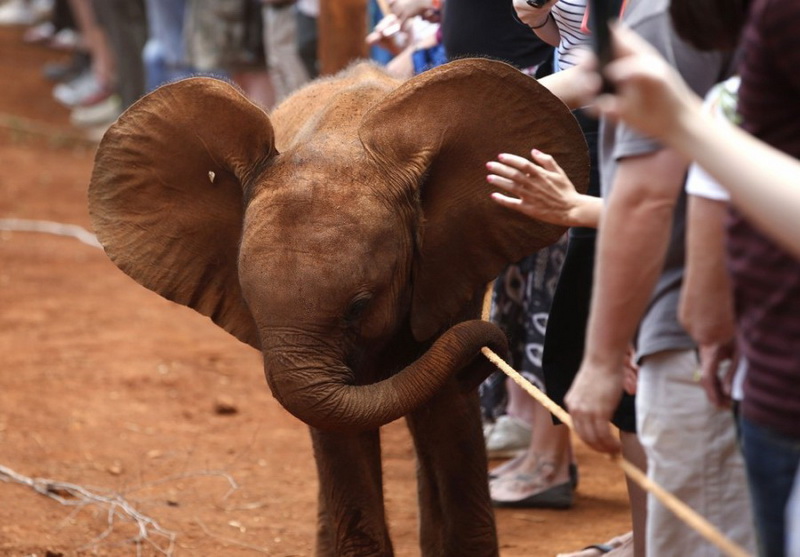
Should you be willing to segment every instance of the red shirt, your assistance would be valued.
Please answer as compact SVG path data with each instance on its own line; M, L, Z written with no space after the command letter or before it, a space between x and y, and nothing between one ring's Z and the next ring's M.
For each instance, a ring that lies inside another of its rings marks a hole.
M756 230L737 213L732 212L728 230L728 247L742 350L748 361L742 412L749 420L788 436L800 439L800 262ZM795 157L800 158L800 3L796 0L754 0L743 36L742 82L739 91L739 110L746 130L763 141Z

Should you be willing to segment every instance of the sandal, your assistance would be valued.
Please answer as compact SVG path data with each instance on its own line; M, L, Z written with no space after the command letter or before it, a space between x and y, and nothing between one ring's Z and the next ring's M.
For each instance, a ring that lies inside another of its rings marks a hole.
M604 543L594 544L585 547L578 552L559 554L555 557L597 557L608 554L613 551L632 543L633 535L632 531L616 537Z

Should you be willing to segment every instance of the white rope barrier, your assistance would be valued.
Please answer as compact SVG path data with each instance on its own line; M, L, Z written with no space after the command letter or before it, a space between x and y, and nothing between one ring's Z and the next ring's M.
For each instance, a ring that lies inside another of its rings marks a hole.
M610 458L619 465L627 475L643 489L653 494L660 502L677 516L725 554L730 557L752 557L749 553L722 534L717 528L696 512L674 496L652 481L637 467L619 455L615 455ZM488 347L483 347L482 352L490 361L567 426L574 431L573 423L569 414L562 408L554 402L542 391L528 381Z

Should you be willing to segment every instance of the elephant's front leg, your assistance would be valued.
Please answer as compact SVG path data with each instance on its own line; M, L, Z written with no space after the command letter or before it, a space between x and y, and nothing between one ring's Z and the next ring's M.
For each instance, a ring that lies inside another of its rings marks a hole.
M319 480L319 518L316 553L317 557L342 557L349 556L392 557L393 551L385 520L379 432L375 430L358 434L348 434L325 432L311 428L312 439Z
M439 394L409 417L408 422L415 443L418 459L421 541L421 552L424 557L489 557L499 555L495 522L488 487L488 466L481 423L477 392L463 394L452 380Z

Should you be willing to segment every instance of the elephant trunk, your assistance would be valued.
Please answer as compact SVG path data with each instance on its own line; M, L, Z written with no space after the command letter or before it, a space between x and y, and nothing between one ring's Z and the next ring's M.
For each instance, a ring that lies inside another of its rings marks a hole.
M485 345L503 355L507 350L506 336L494 325L485 321L474 320L461 323L446 331L421 357L393 376L377 383L362 385L354 384L354 372L341 362L326 365L324 361L315 368L294 364L285 354L285 347L264 349L265 372L273 395L288 411L310 426L324 430L353 432L375 429L408 414L427 401L455 374L465 392L474 388L495 369L479 351Z

